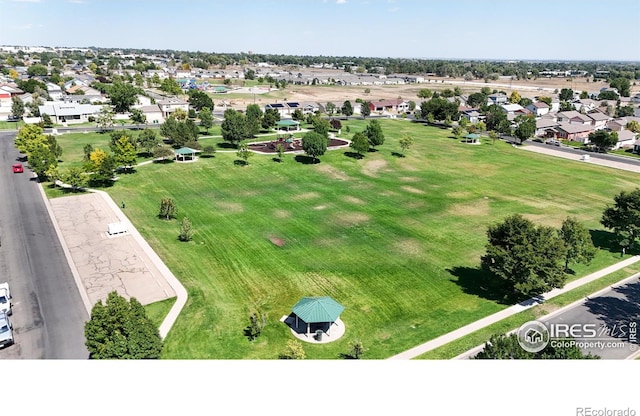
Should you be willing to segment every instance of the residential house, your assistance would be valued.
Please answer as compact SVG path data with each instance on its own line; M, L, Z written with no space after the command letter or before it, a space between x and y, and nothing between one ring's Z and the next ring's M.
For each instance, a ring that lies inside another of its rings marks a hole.
M139 110L146 116L147 124L160 124L164 123L164 119L162 110L160 108L157 104L152 104L154 105L148 104L150 105L142 105L134 107Z
M278 111L281 117L289 116L289 107L285 105L287 104L281 103L272 103L265 105L265 111L271 109Z
M488 105L497 104L495 105L507 104L508 100L508 98L506 94L496 93L498 94L492 94L488 96L487 106Z
M480 120L484 118L480 112L476 109L468 109L461 112L461 116L467 119L469 122L474 124L479 122Z
M588 116L586 114L582 114L576 111L564 111L556 113L556 118L559 123L564 123L580 125L592 125L592 119Z
M300 102L300 107L304 115L305 114L314 114L322 110L319 104L315 102L302 102L301 104Z
M542 101L537 101L528 105L526 108L533 113L535 117L540 117L550 112L550 106L546 103Z
M613 119L605 113L596 110L587 114L592 120L592 125L594 126L594 130L598 130L605 129L607 122Z
M11 93L4 89L0 88L0 120L7 120L12 111L12 100Z
M534 135L536 137L556 137L558 132L556 128L558 126L558 122L553 118L540 118L536 120L536 129Z
M62 96L62 101L66 102L89 103L93 104L93 103L105 101L106 99L102 95L100 91L90 87L79 85L74 85L67 90L67 94Z
M598 101L592 100L594 99L590 99L586 98L588 99L579 99L573 102L574 108L578 111L582 113L587 113L596 109L599 105Z
M55 101L59 101L62 100L63 94L62 88L59 86L50 82L49 82L45 84L50 98Z
M89 117L96 117L100 112L103 106L89 104L67 103L56 101L48 101L43 105L38 107L41 115L48 114L54 123L59 124L74 124L86 122L89 122Z
M593 126L589 125L578 124L574 124L566 122L560 122L555 128L557 131L556 137L565 140L573 141L587 144L589 141L588 137L590 133L594 131Z
M629 130L624 129L617 132L618 137L618 141L613 148L613 150L624 148L630 148L634 147L634 143L636 142L636 134Z
M172 113L179 109L183 110L186 113L188 113L189 105L186 101L176 98L170 98L166 99L157 101L157 105L158 105L161 111L164 118L168 118Z
M409 111L409 102L401 99L391 99L393 100L386 99L382 99L378 101L369 102L369 107L372 112L389 112L400 113L404 112Z

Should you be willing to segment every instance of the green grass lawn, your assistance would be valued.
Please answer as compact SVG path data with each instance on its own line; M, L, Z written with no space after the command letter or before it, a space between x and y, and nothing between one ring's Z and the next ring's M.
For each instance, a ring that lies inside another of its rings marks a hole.
M605 246L610 236L598 223L602 211L618 192L635 188L640 175L522 151L500 142L472 146L450 138L450 131L397 120L381 120L387 143L358 161L346 150L329 151L318 164L307 164L305 158L287 154L283 163L275 163L269 155L253 155L248 166L235 165L236 154L219 152L195 163L148 164L131 175L125 175L108 191L116 201L126 201L128 216L188 290L189 301L166 340L164 358L276 358L292 335L280 320L302 296L331 296L346 307L342 317L348 331L341 340L325 345L304 345L308 358L338 358L340 353L347 353L349 341L360 339L367 349L366 358L386 358L507 307L494 294L485 292L480 282L479 258L484 252L487 226L517 212L538 223L558 226L567 215L574 215L593 229L596 242ZM250 343L243 334L251 310L258 308L268 315L268 324L258 340ZM619 253L602 249L590 266L575 267L575 278L619 260ZM160 198L172 197L178 206L178 220L163 221L156 218ZM197 233L191 243L178 242L179 220L186 215ZM398 140L404 133L414 136L416 143L400 158ZM365 128L367 121L357 120L347 122L352 134ZM272 243L271 237L286 240L282 248Z

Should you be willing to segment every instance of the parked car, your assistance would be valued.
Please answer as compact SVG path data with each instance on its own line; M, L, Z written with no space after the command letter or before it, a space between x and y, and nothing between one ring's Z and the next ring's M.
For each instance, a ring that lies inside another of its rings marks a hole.
M14 164L13 163L12 169L13 167L13 173L23 173L23 168L22 164L18 163Z
M0 283L0 312L10 315L12 314L11 293L9 287L9 285L6 281L5 283Z
M3 348L12 345L14 342L12 327L12 325L6 313L0 311L0 347Z

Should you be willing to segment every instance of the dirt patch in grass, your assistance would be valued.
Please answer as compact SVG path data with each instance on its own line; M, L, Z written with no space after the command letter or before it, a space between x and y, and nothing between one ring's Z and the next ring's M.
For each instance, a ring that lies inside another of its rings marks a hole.
M424 194L425 192L419 189L409 186L403 186L400 188L410 193L417 194Z
M419 241L415 239L408 238L404 238L398 240L393 243L393 247L395 251L402 255L407 255L415 257L420 256L423 252L422 247Z
M327 208L327 205L319 205L312 208L315 210L323 210Z
M284 246L286 242L283 238L275 237L269 237L269 240L275 245L279 247L283 247Z
M561 228L564 218L556 218L549 215L537 214L533 214L523 213L522 216L527 219L531 221L537 225L542 225L549 226L557 228Z
M481 199L479 200L471 201L464 203L459 203L451 205L448 211L453 215L462 216L486 216L490 214L489 199Z
M224 211L232 213L239 213L244 212L244 207L242 204L234 202L222 201L216 201L215 204L217 207Z
M275 218L283 219L285 218L289 218L291 215L292 214L288 211L280 209L276 209L273 214Z
M404 177L399 177L398 179L403 182L417 182L421 180L420 178L408 176L402 176Z
M296 195L291 198L294 200L307 200L316 198L320 197L320 194L316 192L306 192L308 193L304 193Z
M538 306L537 306L535 311L537 319L538 318L547 315L559 309L559 306L551 304L544 303Z
M367 214L355 212L351 212L340 215L335 221L338 225L346 227L349 226L358 225L367 222L371 218Z
M362 173L368 176L372 177L376 177L379 171L387 166L387 161L380 159L367 161L363 164Z
M322 173L333 179L340 180L345 181L343 180L348 180L351 178L343 172L330 165L323 164L323 165L318 166L317 170Z
M451 198L460 199L470 198L473 194L471 192L463 191L459 191L455 192L447 193L447 197Z
M355 204L364 204L364 201L358 198L351 196L346 196L342 199L346 202L347 202Z

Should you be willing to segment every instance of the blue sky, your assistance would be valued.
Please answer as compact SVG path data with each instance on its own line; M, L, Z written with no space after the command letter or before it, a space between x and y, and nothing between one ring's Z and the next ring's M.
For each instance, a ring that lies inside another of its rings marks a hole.
M640 61L640 32L636 29L640 18L640 0L540 0L536 1L504 0L185 0L0 0L0 45L121 47L219 52L247 52L306 55L483 59L596 60L617 60Z

